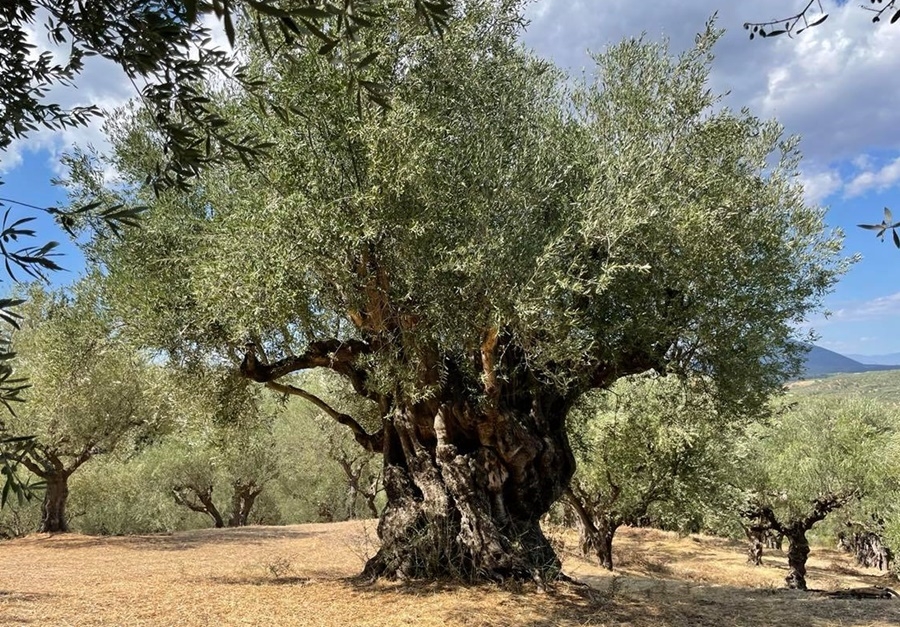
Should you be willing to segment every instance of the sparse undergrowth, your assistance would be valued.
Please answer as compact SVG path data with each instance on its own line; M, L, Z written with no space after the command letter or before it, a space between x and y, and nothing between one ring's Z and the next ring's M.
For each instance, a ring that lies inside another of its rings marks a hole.
M575 547L575 537L550 529L569 574L590 587L559 583L549 594L537 594L533 584L462 587L444 583L396 583L356 584L353 578L362 569L362 551L353 548L372 526L372 520L345 523L194 531L165 536L107 537L34 535L2 544L0 555L1 572L17 574L0 584L0 625L55 624L80 625L215 625L426 626L584 626L620 625L657 626L861 625L883 627L900 623L900 602L829 598L780 589L786 568L785 557L773 551L764 555L762 567L747 566L744 545L706 536L683 537L648 529L624 529L619 540L619 567L612 574L575 556L565 547ZM810 561L810 586L827 591L891 584L876 571L855 567L847 554L818 547ZM22 571L23 563L41 566Z

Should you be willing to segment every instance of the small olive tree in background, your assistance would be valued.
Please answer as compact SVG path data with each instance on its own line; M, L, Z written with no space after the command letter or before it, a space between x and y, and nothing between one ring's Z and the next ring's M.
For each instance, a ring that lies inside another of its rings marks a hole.
M806 534L833 512L864 499L883 496L886 486L886 465L894 463L887 455L898 429L894 408L869 400L849 398L841 399L808 397L798 400L795 406L773 417L768 424L750 426L746 435L742 481L749 490L748 503L741 515L755 526L782 534L789 544L787 585L791 588L806 590L806 563L811 548Z
M165 427L169 410L161 387L154 386L158 381L154 367L121 341L114 323L101 303L95 282L87 277L68 290L49 292L36 285L28 291L28 302L21 307L22 321L12 337L13 346L21 353L17 363L18 371L28 378L31 386L25 393L25 400L7 420L8 427L13 433L32 435L35 441L20 463L45 483L40 530L47 532L67 532L66 506L69 494L69 478L83 465L98 455L111 453L123 445L143 438Z
M250 385L231 370L206 364L193 364L187 368L169 370L173 392L180 398L176 429L149 453L156 459L162 489L168 492L177 504L209 517L215 527L237 527L248 525L256 501L277 474L274 427L279 409L265 390Z
M724 503L730 491L728 480L732 473L730 465L739 423L733 416L721 416L704 381L652 375L629 377L618 382L607 391L590 395L577 405L569 417L569 427L578 466L566 496L568 504L575 511L582 553L597 559L607 569L613 569L612 544L615 532L622 525L636 526L665 519L668 524L684 528L694 521L700 511Z

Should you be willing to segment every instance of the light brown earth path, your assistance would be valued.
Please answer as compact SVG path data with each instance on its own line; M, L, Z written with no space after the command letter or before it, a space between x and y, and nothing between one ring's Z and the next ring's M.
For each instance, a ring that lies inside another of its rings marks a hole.
M763 568L749 567L739 544L702 536L685 537L651 530L623 530L615 545L620 569L610 574L570 554L563 543L575 544L564 532L552 534L563 549L567 572L592 586L588 591L566 584L547 594L538 593L533 586L462 586L383 583L367 586L351 581L373 549L375 521L357 521L344 523L197 531L161 536L99 538L75 535L36 535L0 544L0 625L220 626L241 625L275 626L318 625L325 627L381 626L580 626L585 625L692 626L769 625L886 627L900 625L900 601L850 601L779 590L786 569L782 555L765 556ZM845 554L814 547L809 575L810 586L832 590L889 583L876 572L855 568Z

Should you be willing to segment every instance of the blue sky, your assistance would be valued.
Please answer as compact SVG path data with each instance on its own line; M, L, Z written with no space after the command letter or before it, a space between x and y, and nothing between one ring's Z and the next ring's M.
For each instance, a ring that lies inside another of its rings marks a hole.
M822 0L828 21L796 37L749 41L741 25L746 21L784 17L806 5L805 0L760 0L740 3L721 0L674 0L638 3L631 0L541 0L530 4L527 14L531 22L524 42L572 72L591 67L587 50L600 51L624 37L646 34L650 38L668 37L673 51L686 48L711 14L718 12L717 24L727 31L717 48L711 81L714 92L727 93L725 104L734 108L746 106L759 116L778 118L789 133L802 135L803 179L808 199L828 207L828 224L846 231L846 253L860 253L863 259L851 269L825 303L832 315L814 315L809 322L821 336L820 345L840 352L873 355L900 351L900 252L890 242L879 243L871 233L855 227L860 222L880 222L883 206L892 207L900 217L900 121L897 117L897 104L900 100L900 24L872 24L872 14L851 3ZM59 154L74 143L104 146L98 126L59 133L40 132L0 156L1 196L47 207L64 199L48 182L60 173ZM77 90L62 90L53 95L66 105L94 103L107 107L118 105L135 93L118 70L96 62L87 67ZM62 265L71 271L53 277L57 283L76 277L84 265L78 252L50 221L42 219L41 234L64 243ZM46 44L42 34L34 42Z

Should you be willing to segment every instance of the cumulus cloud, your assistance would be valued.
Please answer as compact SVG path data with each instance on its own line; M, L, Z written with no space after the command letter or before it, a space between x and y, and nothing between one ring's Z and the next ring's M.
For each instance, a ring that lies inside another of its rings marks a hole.
M882 191L896 185L900 180L900 156L887 164L880 168L870 169L866 170L855 175L845 188L845 197L851 197L858 196L872 190Z
M900 82L893 79L900 73L900 57L893 52L900 48L900 25L872 24L870 14L855 3L821 2L829 17L823 25L810 29L792 39L783 36L771 39L750 41L742 23L786 16L799 3L786 3L781 0L761 0L751 3L724 3L719 0L682 0L669 2L637 3L626 0L614 0L602 3L564 0L543 0L529 10L531 24L524 40L537 51L574 71L590 65L585 49L599 51L625 37L646 32L649 38L668 37L674 50L686 49L709 16L718 11L717 25L727 30L718 47L711 77L712 88L719 93L729 92L726 104L734 107L749 106L758 116L779 118L789 133L803 135L802 150L809 161L822 171L838 160L849 160L874 149L900 152L900 125L896 125L896 102L900 101Z
M806 201L810 204L816 205L820 204L827 198L831 196L843 187L843 182L840 173L834 169L827 170L807 171L802 172L800 181L804 189L804 194Z

